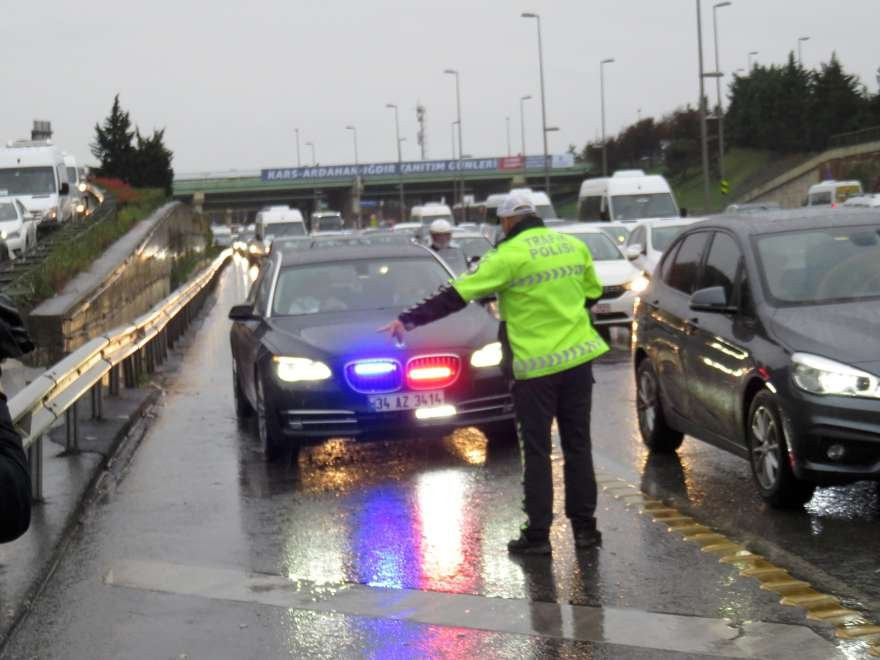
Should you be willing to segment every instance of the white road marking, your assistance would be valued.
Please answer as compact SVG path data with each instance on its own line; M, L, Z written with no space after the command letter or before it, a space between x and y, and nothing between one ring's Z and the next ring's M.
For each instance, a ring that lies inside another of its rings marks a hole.
M105 584L149 591L320 612L399 620L425 624L473 629L502 633L540 636L676 652L740 658L796 657L800 660L830 660L844 657L833 645L805 626L757 622L736 626L720 619L648 612L634 609L602 608L438 592L372 587L356 584L317 585L307 581L294 581L278 575L257 574L235 569L184 565L166 562L129 560L115 563L105 577Z

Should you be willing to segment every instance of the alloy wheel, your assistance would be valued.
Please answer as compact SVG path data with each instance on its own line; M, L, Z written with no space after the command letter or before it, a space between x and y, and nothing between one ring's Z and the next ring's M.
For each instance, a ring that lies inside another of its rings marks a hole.
M756 477L763 488L769 490L775 487L779 479L780 461L780 431L777 423L771 411L766 406L760 406L754 412L751 425L752 435L752 458L754 465Z
M656 426L657 410L657 385L652 373L648 370L644 370L640 377L637 395L637 412L640 425L643 430L649 435L653 432Z

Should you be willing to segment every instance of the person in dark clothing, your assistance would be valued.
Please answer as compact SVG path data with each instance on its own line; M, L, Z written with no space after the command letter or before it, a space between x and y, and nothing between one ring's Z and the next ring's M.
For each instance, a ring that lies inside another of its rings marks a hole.
M553 489L551 457L551 424L557 418L565 462L565 510L573 528L575 545L583 550L602 542L595 518L597 489L592 458L589 423L593 381L591 361L610 350L592 326L586 306L601 296L602 290L587 246L576 238L546 229L529 198L511 193L497 210L505 236L495 249L486 254L475 271L457 278L430 298L405 311L382 329L400 340L405 332L463 309L468 302L496 294L502 323L499 332L501 370L513 378L513 398L523 465L524 507L527 519L519 537L508 542L508 551L514 554L545 555L551 552L549 536L553 515Z
M8 409L6 397L0 391L0 543L12 541L24 534L29 527L31 516L31 484L29 466L22 445L21 439L15 429ZM6 358L19 357L33 350L34 347L24 327L22 320L10 299L0 293L0 361Z

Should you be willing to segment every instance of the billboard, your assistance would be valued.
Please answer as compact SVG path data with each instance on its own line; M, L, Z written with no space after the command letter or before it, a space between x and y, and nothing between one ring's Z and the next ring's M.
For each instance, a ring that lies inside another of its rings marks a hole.
M261 180L265 182L286 181L305 181L360 178L367 179L373 177L414 176L454 174L459 173L459 160L431 160L429 161L411 161L400 163L377 163L305 167L274 168L261 170ZM497 173L507 173L521 170L524 163L527 170L543 170L544 160L542 156L517 157L508 157L473 159L465 159L460 162L462 172ZM548 156L552 168L572 167L575 159L569 154Z

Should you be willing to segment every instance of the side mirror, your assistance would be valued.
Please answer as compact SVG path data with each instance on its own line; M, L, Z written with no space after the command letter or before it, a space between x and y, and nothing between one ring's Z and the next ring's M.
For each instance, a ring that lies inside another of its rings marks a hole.
M68 182L63 182L60 187L60 189L59 194L64 196L69 195L70 191L70 187Z
M237 321L250 321L257 320L259 317L254 312L253 306L249 304L240 304L232 307L229 312L228 317L230 320Z
M638 259L641 255L644 249L641 244L630 244L625 249L625 255L630 261Z
M688 217L688 210L685 206L680 209L680 215L683 219L684 218Z
M689 303L690 309L694 311L700 311L714 313L732 313L737 311L736 307L730 305L723 287L717 286L701 289L696 291L691 295Z

